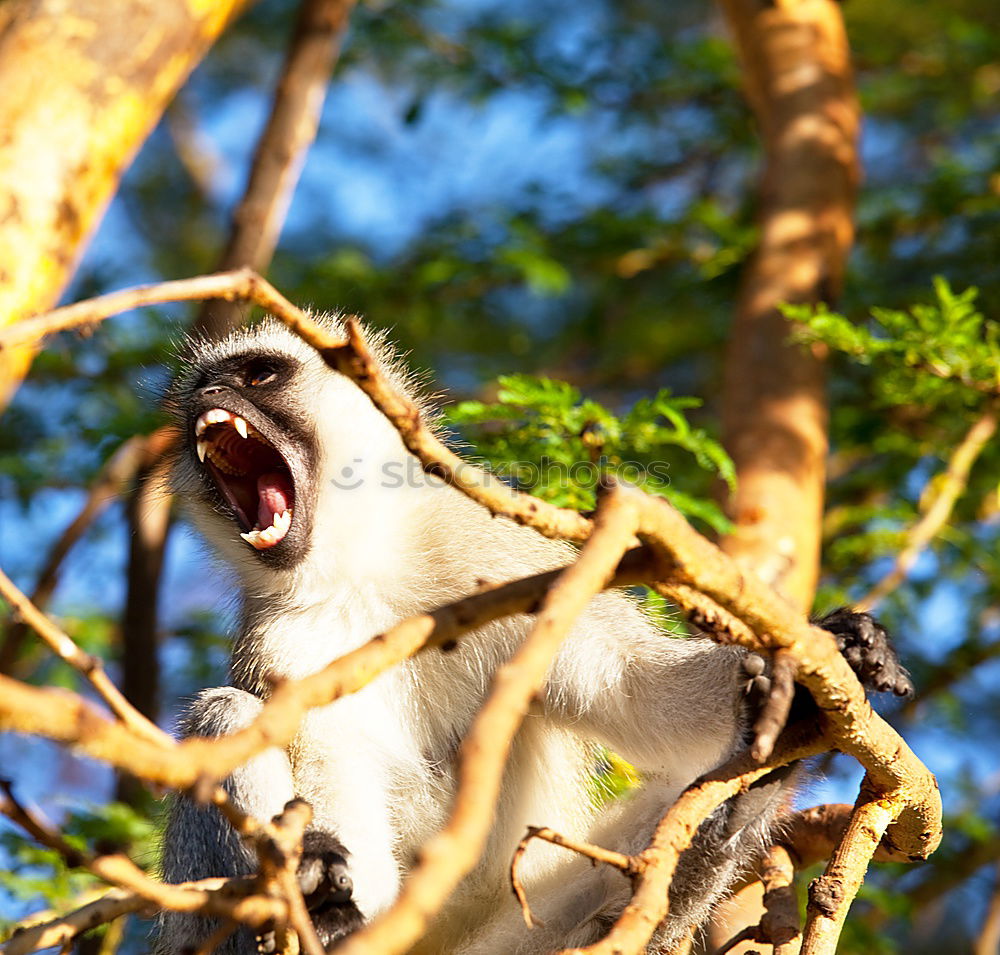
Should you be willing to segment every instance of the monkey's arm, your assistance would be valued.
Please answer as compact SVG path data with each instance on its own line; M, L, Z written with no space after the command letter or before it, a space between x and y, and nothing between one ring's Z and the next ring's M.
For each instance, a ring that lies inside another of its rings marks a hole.
M169 883L217 876L231 877L249 874L255 869L253 857L215 807L197 806L187 797L177 797L170 807L163 848L163 876ZM350 902L350 880L346 873L345 851L334 834L315 829L307 833L298 876L319 932L338 938L361 923L361 916ZM260 819L274 818L296 794L290 763L284 750L268 749L238 768L223 784L236 804L244 811ZM232 733L248 725L261 710L261 699L235 687L221 687L200 692L182 723L183 736L217 736ZM156 950L163 955L197 947L211 932L215 924L209 920L167 912L161 917ZM260 950L250 930L241 929L218 951L227 955L248 955L267 950L267 939Z
M544 697L547 713L577 731L600 740L644 771L664 774L684 783L718 764L742 743L746 727L754 718L752 698L747 695L749 672L743 668L746 654L738 649L719 646L704 638L675 639L653 627L632 602L615 593L597 597L553 664ZM900 664L886 632L870 615L841 608L816 621L833 634L843 655L867 689L905 695L912 690L907 672ZM811 703L807 690L798 689L793 715L800 718Z
M557 656L551 668L542 699L546 714L579 734L601 741L644 772L668 776L681 786L723 761L738 746L745 723L743 688L746 678L741 665L742 651L717 645L706 639L673 638L657 629L631 600L619 594L604 594L595 599Z

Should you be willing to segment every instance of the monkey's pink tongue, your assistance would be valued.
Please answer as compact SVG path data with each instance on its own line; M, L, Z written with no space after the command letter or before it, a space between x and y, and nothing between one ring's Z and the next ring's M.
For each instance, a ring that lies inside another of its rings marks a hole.
M288 475L281 472L266 472L258 477L257 481L258 499L258 527L263 530L272 525L275 517L292 508L293 502L293 488Z

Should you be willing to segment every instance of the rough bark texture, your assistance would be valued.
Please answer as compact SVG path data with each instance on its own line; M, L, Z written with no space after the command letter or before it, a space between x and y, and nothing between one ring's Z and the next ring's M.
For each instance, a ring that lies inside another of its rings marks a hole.
M82 250L117 187L122 173L157 121L167 103L231 19L247 4L249 0L6 0L0 20L0 232L0 323L7 324L54 306ZM0 354L0 407L5 405L27 370L34 352L28 347Z
M739 563L757 573L800 608L810 607L818 578L827 445L825 383L822 355L788 343L791 327L777 309L781 303L832 301L839 293L846 259L853 237L853 210L859 174L857 151L859 108L853 85L848 44L841 9L833 0L719 0L742 61L745 92L757 120L764 152L759 208L760 244L746 270L727 352L722 404L724 442L735 463L739 482L727 508L736 528L721 544ZM712 926L709 945L718 945L761 917L760 891L755 887L733 900ZM753 949L753 944L743 944L734 953Z
M829 301L839 294L846 256L853 238L852 215L858 177L856 145L859 119L841 10L833 0L780 0L766 5L753 0L720 0L741 57L747 95L760 127L765 157L760 200L761 243L746 272L728 352L723 399L724 437L739 474L739 487L729 505L737 530L723 542L726 550L801 607L810 605L817 577L827 438L822 357L788 343L790 327L777 310L780 303Z

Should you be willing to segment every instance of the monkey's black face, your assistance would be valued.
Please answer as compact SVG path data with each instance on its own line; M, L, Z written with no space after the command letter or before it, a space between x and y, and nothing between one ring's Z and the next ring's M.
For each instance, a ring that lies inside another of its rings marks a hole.
M308 519L312 504L315 440L301 425L309 415L297 414L289 386L299 370L292 358L249 352L214 363L200 374L185 412L187 443L210 505L231 518L245 543L263 560L280 567L294 567L308 552Z

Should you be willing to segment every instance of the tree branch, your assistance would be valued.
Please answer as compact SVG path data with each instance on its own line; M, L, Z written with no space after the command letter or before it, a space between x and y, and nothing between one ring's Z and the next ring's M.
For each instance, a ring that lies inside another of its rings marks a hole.
M427 428L414 405L393 392L370 355L356 321L347 321L347 341L336 340L252 271L241 271L115 293L20 324L18 334L39 334L92 321L132 304L208 295L243 296L265 306L318 351L327 363L355 381L394 425L427 472L439 475L486 507L552 536L586 541L579 561L565 570L498 587L405 621L309 678L277 686L258 719L247 729L215 741L190 739L168 750L140 740L72 698L0 678L0 724L74 743L85 752L171 786L189 786L199 777L215 782L264 747L286 745L305 711L360 688L388 666L433 645L446 647L449 640L505 613L532 611L546 595L532 635L496 677L495 689L462 749L462 783L447 827L427 845L396 906L344 944L343 952L397 952L412 944L478 855L486 832L507 746L561 639L590 595L613 582L650 581L717 637L759 651L780 651L797 664L800 681L809 688L823 713L826 740L859 760L890 811L886 844L910 859L925 858L940 840L940 800L934 779L899 737L869 706L862 688L829 635L810 624L755 575L747 572L696 532L668 503L609 481L600 511L629 512L629 519L609 520L598 535L587 518L513 491L457 457ZM740 770L737 782L709 777L683 797L659 826L634 897L612 936L640 946L665 913L666 895L676 859L700 821L722 801L778 763L773 755L768 765ZM857 849L854 831L850 829L835 857L838 885L859 881L868 857ZM619 559L634 542L634 514L639 514L639 537L646 545ZM0 333L0 347L12 339Z
M608 864L619 869L625 874L631 876L636 875L636 870L634 857L589 843L567 837L547 827L529 826L526 835L520 840L511 860L510 871L510 879L513 892L520 905L526 925L531 928L538 922L532 916L526 894L517 873L518 866L528 846L533 839L539 839L565 848L589 858L594 862Z
M565 950L559 955L637 955L644 950L655 929L669 913L669 888L681 854L690 844L701 822L721 804L776 768L824 749L822 737L813 736L809 739L792 740L775 750L765 765L756 765L747 752L738 754L717 769L695 781L678 799L658 824L648 847L634 859L637 869L632 898L611 930L603 939L586 948Z
M128 771L137 777L182 790L199 783L217 783L248 759L270 746L283 747L291 741L305 712L361 689L387 668L425 649L444 646L491 620L514 613L531 613L563 571L553 571L489 588L455 602L405 620L307 678L277 684L258 717L242 731L216 738L192 737L166 748L110 720L81 698L61 690L33 687L0 675L0 728L38 735L73 745L89 756ZM637 548L625 556L607 586L626 586L641 582L655 567L650 552Z
M941 835L941 803L936 781L893 728L872 710L863 689L828 633L811 625L753 573L744 573L734 561L691 528L680 514L664 500L635 492L643 518L639 537L650 545L678 578L745 623L759 637L750 642L749 649L783 649L789 651L798 664L798 679L809 689L823 713L827 732L836 747L858 759L881 792L902 794L907 806L893 825L892 843L916 859L925 858L938 845Z
M745 92L757 122L764 153L759 199L760 243L744 271L726 358L722 410L724 443L735 464L739 483L728 504L737 529L723 541L724 549L803 609L810 606L818 573L825 459L827 448L823 353L789 343L790 324L778 310L783 303L832 301L839 295L847 253L854 239L853 212L859 174L857 148L860 110L853 84L849 49L841 8L834 0L799 0L763 4L755 0L719 0L741 62Z
M283 66L267 123L257 143L245 192L233 213L229 241L217 265L220 271L247 266L263 273L270 263L307 154L315 138L331 73L337 59L354 0L302 0L294 32ZM208 301L204 304L192 327L194 332L217 340L240 323L243 312L231 301Z
M798 955L801 944L801 933L798 906L794 884L794 864L785 846L775 845L769 848L765 857L761 879L765 890L764 899L765 913L760 926L764 938L774 946L773 955Z
M149 743L163 747L171 748L175 745L173 739L133 707L109 678L100 659L84 652L69 636L57 627L42 613L27 598L0 569L0 593L11 605L23 621L37 632L44 642L61 658L87 679L113 712L132 733Z
M0 811L42 844L59 853L71 867L85 868L99 878L127 891L128 895L114 894L111 901L98 900L76 913L33 928L16 932L2 950L3 955L17 955L51 945L53 932L61 934L64 940L85 929L151 904L155 907L207 915L222 915L250 925L263 925L277 918L284 919L286 911L285 902L256 892L257 879L217 879L195 884L166 884L151 878L122 853L94 855L76 849L67 843L58 830L36 812L28 810L15 799L9 785L3 781L0 785ZM109 917L107 907L115 913Z
M870 610L904 581L920 554L948 522L957 501L967 486L969 474L974 463L997 430L997 409L992 405L977 419L950 456L945 473L941 479L932 502L923 515L908 531L906 544L896 557L892 569L855 604L858 610Z
M535 695L541 690L551 661L589 600L613 580L616 567L632 541L637 524L637 511L617 487L610 486L599 497L593 533L584 544L577 562L564 569L547 593L538 612L534 627L509 661L496 669L489 697L477 715L460 748L456 794L449 820L441 831L425 844L393 907L340 944L341 955L391 955L406 951L416 942L457 885L479 860L494 819L495 807L510 746Z
M70 551L97 517L134 477L146 460L163 452L170 444L173 434L172 429L163 428L149 435L132 437L123 442L105 463L88 490L87 497L79 512L62 533L49 552L30 598L37 608L44 610L56 587L63 562ZM28 627L22 622L9 626L0 650L0 674L17 675L15 669L22 646L28 634Z
M897 794L888 796L877 792L866 777L846 831L829 862L823 875L813 881L809 888L809 899L801 955L833 955L848 910L862 882L868 866L885 832L903 810L906 801Z

